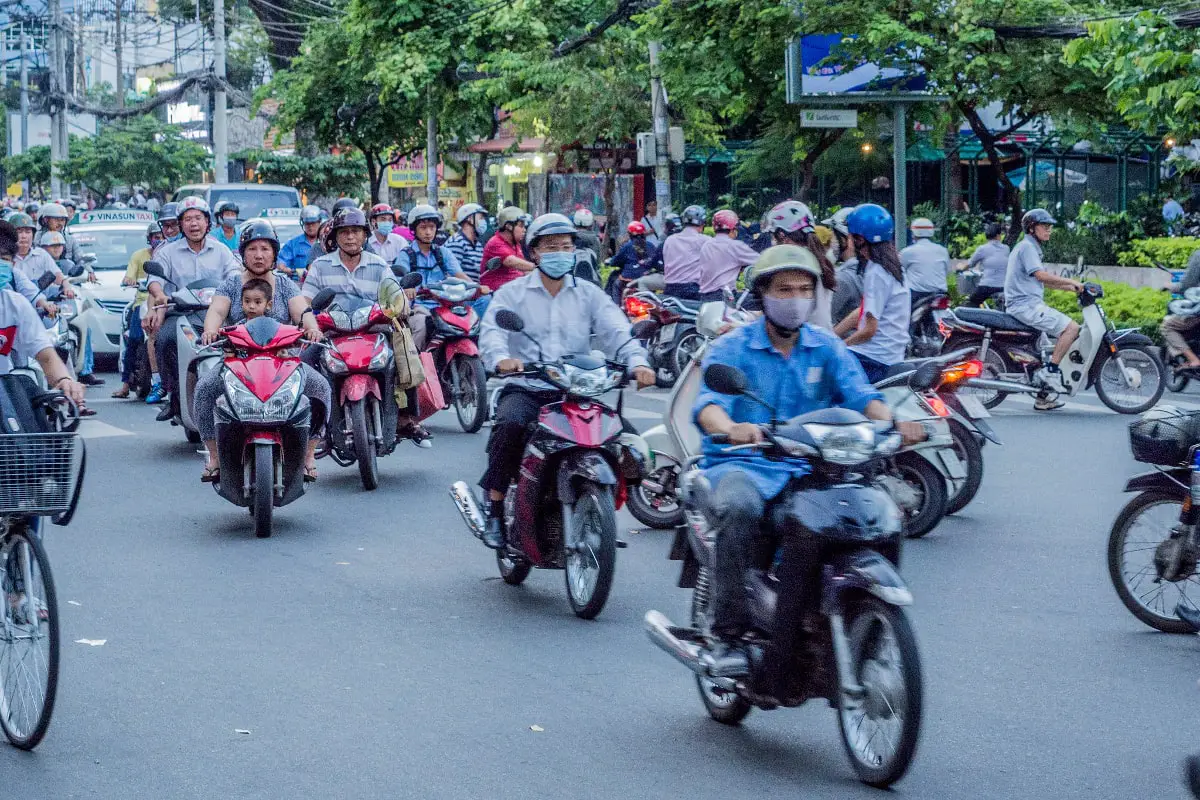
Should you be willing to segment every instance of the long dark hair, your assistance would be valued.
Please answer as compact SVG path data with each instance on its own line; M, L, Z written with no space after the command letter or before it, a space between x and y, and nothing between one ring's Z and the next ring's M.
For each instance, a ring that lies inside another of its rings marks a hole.
M814 232L805 233L800 231L790 232L780 231L785 242L809 249L817 260L821 268L821 283L827 290L831 291L835 289L837 284L835 268L828 258L827 253Z
M866 261L872 261L880 265L899 283L904 284L904 274L898 253L892 241L869 243L861 236L855 236L855 252L866 256L866 260L860 258L860 266L865 266Z
M645 236L632 236L630 238L636 255L639 260L644 259L647 253L647 242Z

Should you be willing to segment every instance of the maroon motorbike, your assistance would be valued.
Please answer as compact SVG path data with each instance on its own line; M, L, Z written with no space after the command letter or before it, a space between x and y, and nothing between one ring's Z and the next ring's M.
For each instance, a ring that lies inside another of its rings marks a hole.
M553 362L529 363L520 375L537 379L562 392L562 400L544 406L524 451L519 479L509 487L505 500L507 543L495 553L502 578L510 585L521 585L533 567L564 570L568 598L575 615L585 619L595 618L603 608L612 586L618 546L616 512L625 502L628 486L640 481L646 460L639 436L625 432L622 417L623 396L619 394L616 409L603 404L596 398L628 382L626 366L591 355L572 355ZM464 481L455 482L450 492L470 531L481 539L485 524L476 497ZM505 309L497 314L497 324L509 332L522 332L525 323L518 315Z
M471 304L480 297L480 284L455 278L448 278L439 282L423 286L418 293L418 298L436 301L437 305L431 309L432 324L430 337L425 349L431 353L440 379L443 397L454 407L461 426L465 432L476 433L487 419L487 377L476 342L480 326L480 316Z

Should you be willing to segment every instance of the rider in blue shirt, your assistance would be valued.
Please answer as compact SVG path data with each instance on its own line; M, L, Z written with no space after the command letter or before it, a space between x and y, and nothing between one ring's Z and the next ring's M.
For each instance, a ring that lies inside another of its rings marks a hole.
M283 267L288 271L292 277L299 277L307 264L310 251L318 238L322 221L324 216L322 211L318 206L310 205L305 207L301 210L300 220L303 227L303 232L285 243L279 253L278 260Z
M408 225L415 235L414 241L396 257L396 263L410 271L414 271L422 275L423 285L435 283L451 277L467 282L473 282L461 269L457 259L449 248L434 243L442 222L441 214L430 205L417 205L409 212ZM480 317L485 311L490 298L482 297L474 302L473 306ZM433 307L438 304L435 300L419 300L417 306ZM410 300L415 296L416 289L409 289ZM481 290L486 296L491 290L483 286ZM409 320L415 331L418 323Z

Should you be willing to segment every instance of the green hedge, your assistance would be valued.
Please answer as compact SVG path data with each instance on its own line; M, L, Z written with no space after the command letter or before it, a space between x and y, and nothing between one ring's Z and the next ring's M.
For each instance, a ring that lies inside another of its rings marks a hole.
M1187 261L1194 252L1200 248L1200 238L1190 237L1166 237L1137 240L1129 242L1129 249L1121 252L1118 256L1118 263L1124 266L1152 267L1157 263L1172 269L1185 269Z
M1098 281L1104 289L1104 297L1099 301L1108 317L1117 328L1136 328L1157 342L1161 341L1159 325L1167 313L1167 306L1170 296L1167 292L1147 287L1134 288L1124 284L1106 281ZM1076 294L1064 291L1048 290L1045 295L1047 304L1067 314L1077 321L1083 320Z

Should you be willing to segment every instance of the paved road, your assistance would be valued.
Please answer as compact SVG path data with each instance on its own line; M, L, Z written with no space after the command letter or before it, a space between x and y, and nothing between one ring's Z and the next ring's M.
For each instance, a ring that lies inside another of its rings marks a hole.
M81 511L72 526L48 534L63 616L64 658L59 703L49 736L33 755L0 746L0 780L5 798L654 798L879 797L856 782L842 752L832 711L813 703L797 711L756 712L737 730L707 720L688 675L645 639L640 620L647 608L683 617L689 596L676 588L666 532L632 532L632 517L620 515L626 539L611 600L599 621L575 620L565 599L561 572L535 573L521 589L499 582L492 556L467 535L445 492L452 480L479 476L484 437L459 434L450 419L435 420L436 450L404 447L382 463L381 490L364 494L354 473L325 462L316 490L279 514L275 538L255 540L247 517L198 482L200 459L176 429L151 422L151 411L136 404L100 401L101 421L88 423L91 468ZM1178 761L1200 745L1194 709L1200 705L1200 640L1149 632L1119 605L1104 570L1104 545L1125 477L1135 471L1125 439L1126 421L1085 399L1051 415L1036 415L1016 399L1003 405L994 422L1006 445L987 448L985 486L968 510L904 550L904 570L918 598L913 611L926 673L926 721L917 761L897 793L912 798L1089 798L1181 797ZM635 424L650 425L662 397L635 400ZM76 644L77 639L105 639L103 647Z

